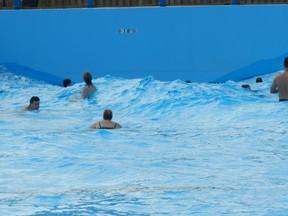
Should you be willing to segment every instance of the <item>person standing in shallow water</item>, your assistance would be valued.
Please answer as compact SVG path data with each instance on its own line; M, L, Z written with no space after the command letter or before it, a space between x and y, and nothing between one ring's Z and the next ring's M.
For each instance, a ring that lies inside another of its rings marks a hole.
M90 72L86 72L84 73L83 74L83 80L85 81L86 85L83 89L82 92L82 98L86 98L92 95L97 89L93 84L92 81L92 76Z
M105 111L104 109L103 116L103 120L101 121L96 122L90 126L91 128L98 129L111 129L122 128L122 126L116 122L111 121L113 117L113 114L111 110L107 109Z
M20 110L25 111L30 110L28 111L38 110L40 105L40 98L38 96L34 96L32 97L31 97L29 105L24 107Z
M284 60L284 71L281 73L275 76L275 77L273 81L270 89L270 93L279 93L279 101L287 101L288 99L288 58L287 56Z

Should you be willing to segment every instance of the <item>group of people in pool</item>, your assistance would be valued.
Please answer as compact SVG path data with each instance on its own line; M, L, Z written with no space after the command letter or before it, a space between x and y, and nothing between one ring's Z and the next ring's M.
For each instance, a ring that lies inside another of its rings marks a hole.
M109 109L105 109L103 113L103 120L95 122L95 123L90 126L91 128L98 129L114 129L123 127L118 123L113 121L112 120L113 116L113 112ZM83 75L83 79L86 84L86 86L82 89L82 93L81 94L82 98L87 98L96 92L97 88L94 85L92 81L92 76L90 72L85 72ZM30 100L30 101L29 105L22 108L23 111L27 110L28 111L38 110L40 106L40 98L37 96L32 96ZM63 86L66 87L71 86L72 83L70 79L64 79L63 82Z
M284 60L284 70L279 74L274 77L272 84L270 88L270 93L279 93L279 101L288 101L288 56ZM108 109L103 111L103 120L95 123L91 125L91 128L100 129L108 129L121 128L121 125L117 123L112 121L113 114L111 110ZM86 71L83 75L83 79L86 85L82 90L81 94L82 98L87 98L97 90L92 81L92 74ZM40 99L37 95L30 98L30 104L27 106L22 108L22 110L38 110L40 103ZM66 78L63 82L63 87L67 87L71 85L71 80ZM256 77L256 83L263 82L262 77ZM244 88L251 89L249 84L243 84L242 87ZM185 82L190 83L190 81L188 81Z
M271 85L270 89L270 93L275 94L275 93L279 93L279 101L288 101L288 58L287 56L284 60L284 70L280 73L275 76ZM243 84L242 87L243 88L251 89L249 84ZM261 77L257 77L256 79L256 83L260 82L264 82L263 81Z

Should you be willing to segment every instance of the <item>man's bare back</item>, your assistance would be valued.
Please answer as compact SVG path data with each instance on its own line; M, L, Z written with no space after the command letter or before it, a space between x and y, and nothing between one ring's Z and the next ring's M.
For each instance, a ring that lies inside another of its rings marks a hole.
M279 93L279 101L281 101L288 100L288 58L285 58L284 63L284 71L281 73L275 76L274 80L273 81L270 89L270 93Z

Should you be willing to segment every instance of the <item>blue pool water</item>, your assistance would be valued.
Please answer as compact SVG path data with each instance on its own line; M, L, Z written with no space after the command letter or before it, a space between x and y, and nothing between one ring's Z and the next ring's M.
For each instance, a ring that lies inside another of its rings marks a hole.
M96 78L93 80L99 91L89 100L78 100L84 83L77 83L68 88L50 85L13 74L2 69L0 73L0 135L0 215L170 215L288 215L288 146L287 139L288 117L288 102L278 102L278 97L269 93L269 88L275 73L262 76L264 82L255 84L255 78L239 82L230 82L219 84L195 83L187 84L181 81L161 82L149 77L129 80L111 77ZM92 123L102 119L102 111L107 108L113 110L114 116L113 120L119 122L124 128L116 130L95 130L88 128ZM38 95L41 99L40 110L35 112L20 112L21 107L27 105L32 95ZM244 83L248 83L255 92L240 87Z

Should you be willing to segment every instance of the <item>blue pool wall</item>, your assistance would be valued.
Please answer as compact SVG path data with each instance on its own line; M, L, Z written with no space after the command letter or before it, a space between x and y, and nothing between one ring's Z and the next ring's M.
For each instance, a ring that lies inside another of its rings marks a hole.
M0 15L1 24L0 45L0 64L6 66L8 70L52 83L61 85L62 79L69 78L74 82L82 82L82 72L90 71L94 78L108 75L126 78L138 78L152 75L155 79L168 81L178 79L196 82L224 82L228 80L238 80L283 69L283 59L288 53L288 32L286 25L288 18L288 5L223 5L217 6L140 7L136 8L102 8L1 10Z

